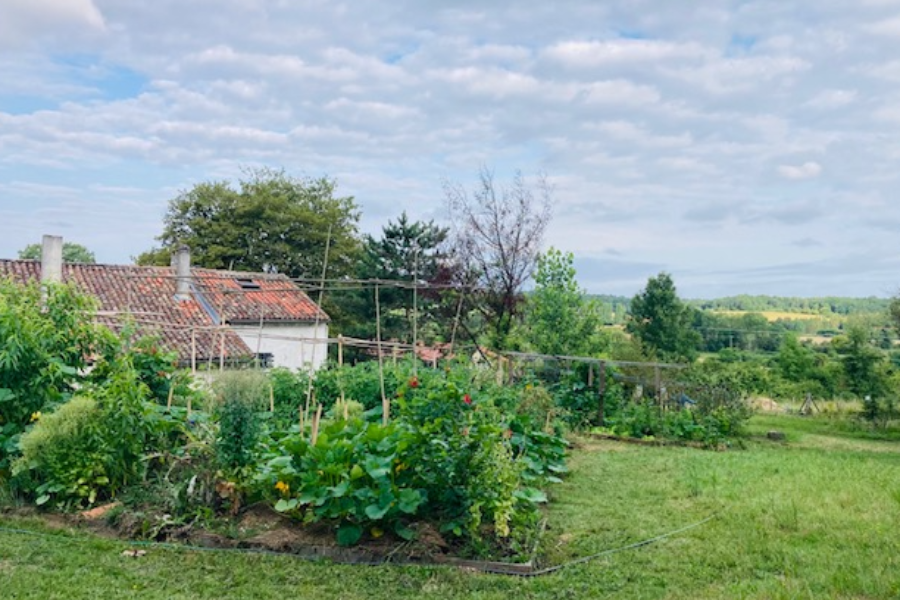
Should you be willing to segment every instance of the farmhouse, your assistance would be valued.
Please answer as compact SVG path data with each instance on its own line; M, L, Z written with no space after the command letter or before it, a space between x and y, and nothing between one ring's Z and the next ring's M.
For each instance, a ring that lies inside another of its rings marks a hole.
M329 316L288 278L279 274L224 271L191 267L189 250L184 246L174 252L171 267L153 267L125 265L71 264L62 262L62 237L45 235L41 260L0 260L0 277L11 277L14 281L71 282L99 301L97 320L117 331L130 322L143 335L157 335L163 346L178 353L179 360L183 365L232 363L260 359L270 366L318 369L326 360Z

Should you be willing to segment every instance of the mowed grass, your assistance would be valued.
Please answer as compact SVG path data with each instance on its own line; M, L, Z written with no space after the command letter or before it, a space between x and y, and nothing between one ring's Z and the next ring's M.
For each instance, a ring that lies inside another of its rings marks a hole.
M150 548L140 559L120 555L130 545L71 532L49 531L35 521L0 519L0 526L51 534L36 536L0 530L0 598L369 598L774 598L900 598L900 443L895 436L866 434L822 420L788 416L760 416L751 423L752 437L741 450L714 452L682 448L637 446L587 440L572 454L570 478L555 489L541 560L546 566L624 546L715 517L708 522L643 547L619 552L542 577L529 579L481 574L439 567L353 566L306 562L289 557ZM761 434L774 428L787 433L785 443L765 441Z

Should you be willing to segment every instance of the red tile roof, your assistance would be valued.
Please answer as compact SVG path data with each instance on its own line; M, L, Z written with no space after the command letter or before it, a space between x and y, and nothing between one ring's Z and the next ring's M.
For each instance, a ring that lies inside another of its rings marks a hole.
M155 334L161 336L163 345L177 351L182 361L189 361L192 353L192 334L198 361L218 360L220 354L226 359L252 356L254 352L229 328L219 328L219 319L223 318L225 323L257 322L315 322L317 314L321 322L327 322L328 316L285 276L259 273L242 273L192 268L192 294L185 300L176 300L174 270L168 267L63 264L63 281L72 282L99 301L98 321L118 331L129 319L135 322L141 335ZM7 276L18 282L40 281L41 261L0 259L0 277ZM238 278L251 280L251 290L243 290Z
M200 291L216 315L223 316L227 323L258 323L261 317L267 321L300 322L329 322L329 317L309 297L306 293L300 290L284 275L213 270L207 269L192 269L195 288Z

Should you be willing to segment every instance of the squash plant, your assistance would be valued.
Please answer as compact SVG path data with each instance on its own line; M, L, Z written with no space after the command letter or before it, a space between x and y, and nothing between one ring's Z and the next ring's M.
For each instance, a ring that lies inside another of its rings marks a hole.
M378 537L388 528L404 539L411 539L413 532L407 525L409 516L415 514L426 499L426 492L414 486L412 473L403 457L411 436L401 422L384 426L357 418L328 424L320 431L315 444L298 434L290 434L277 441L269 452L269 458L255 479L269 499L278 498L274 505L276 510L310 522L333 519L339 523L337 534L338 542L343 545L356 544L367 528L373 537Z

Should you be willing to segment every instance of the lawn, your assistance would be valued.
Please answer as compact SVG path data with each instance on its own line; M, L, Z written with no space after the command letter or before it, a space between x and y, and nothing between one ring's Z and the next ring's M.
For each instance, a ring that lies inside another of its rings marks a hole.
M150 547L142 558L123 557L129 544L51 528L33 520L0 516L0 598L367 598L595 598L890 598L900 596L900 444L896 436L871 435L824 420L787 416L757 416L750 424L752 436L742 449L720 452L671 447L646 447L585 439L571 457L572 475L555 489L541 558L547 566L626 545L695 524L715 514L715 519L649 545L619 552L542 577L526 579L434 567L352 566L305 562L291 557ZM787 433L785 443L766 441L762 433L775 428Z

